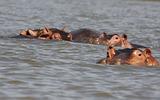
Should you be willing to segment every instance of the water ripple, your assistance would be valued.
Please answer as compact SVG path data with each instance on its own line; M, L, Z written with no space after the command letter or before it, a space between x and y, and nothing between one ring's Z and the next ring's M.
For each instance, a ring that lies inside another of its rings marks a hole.
M131 42L138 43L152 48L154 56L160 59L160 55L159 51L160 45L160 26L160 3L156 2L153 0L111 0L113 1L105 0L96 1L90 0L57 0L48 0L47 2L42 0L7 0L1 1L0 12L0 21L1 25L0 30L0 67L0 99L5 100L51 100L55 99L79 100L107 99L112 100L125 100L127 99L132 100L139 99L144 100L148 99L153 100L160 100L159 76L160 78L159 68L138 68L131 66L102 65L96 64L96 61L106 56L106 47L88 44L75 43L63 41L45 41L33 39L15 39L5 38L5 36L16 36L22 29L31 28L39 28L45 26L62 28L65 23L70 28L67 30L72 30L84 27L95 29L101 31L124 33L128 34L128 37Z

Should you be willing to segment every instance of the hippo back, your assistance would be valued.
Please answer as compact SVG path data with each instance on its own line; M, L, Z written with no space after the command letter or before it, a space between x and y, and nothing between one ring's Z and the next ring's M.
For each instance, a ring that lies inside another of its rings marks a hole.
M107 39L101 37L101 33L97 31L89 29L85 29L84 27L84 29L80 29L73 31L71 31L72 37L74 42L88 43L93 44L106 44Z

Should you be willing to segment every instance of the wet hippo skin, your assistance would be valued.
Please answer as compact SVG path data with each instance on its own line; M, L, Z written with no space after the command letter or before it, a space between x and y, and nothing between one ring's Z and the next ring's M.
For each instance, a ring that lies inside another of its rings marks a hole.
M107 34L105 33L101 33L97 31L91 29L83 28L84 29L80 29L73 31L69 32L72 34L72 38L73 40L71 41L83 43L98 44L107 45L108 43Z

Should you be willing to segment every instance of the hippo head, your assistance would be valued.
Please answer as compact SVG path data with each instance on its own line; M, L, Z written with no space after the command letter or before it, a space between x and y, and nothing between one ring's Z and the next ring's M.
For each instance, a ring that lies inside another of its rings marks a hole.
M144 50L143 50L136 48L127 48L123 49L115 50L114 47L109 46L107 50L107 52L106 63L111 64L126 64L140 66L158 66L159 68L160 63L156 60L157 59L153 57L150 49L148 48L147 48Z
M128 42L128 38L126 34L124 34L121 36L117 34L112 34L114 35L108 35L108 41L109 39L108 45L111 46L121 46L123 48L133 48L131 44Z
M146 48L143 52L146 58L146 65L149 66L159 66L160 64L156 59L156 58L152 56L152 53L150 49L148 48Z
M109 64L122 64L137 65L145 65L146 63L145 64L146 58L144 54L143 51L139 50L141 49L131 48L133 49L128 48L124 49L116 50L112 47L109 47L107 51L106 63L107 62Z
M119 34L114 34L112 35L107 35L108 43L109 46L114 46L121 45L121 36L117 35Z
M146 58L142 50L134 48L133 50L132 48L132 51L129 55L127 59L126 63L132 65L146 65Z

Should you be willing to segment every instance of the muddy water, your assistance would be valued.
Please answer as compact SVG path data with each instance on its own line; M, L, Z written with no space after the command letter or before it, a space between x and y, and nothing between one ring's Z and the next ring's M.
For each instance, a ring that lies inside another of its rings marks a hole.
M136 68L132 66L118 66L100 65L96 64L96 61L101 58L105 57L105 47L103 46L92 45L88 44L74 43L63 41L60 42L52 41L32 40L24 39L20 39L0 38L0 100L107 100L160 100L160 68ZM103 0L49 0L2 0L0 3L0 36L16 36L21 29L32 28L39 28L45 26L61 28L66 24L68 27L68 31L84 27L91 28L101 31L127 33L129 36L130 41L151 47L156 58L160 59L160 2L157 0Z

